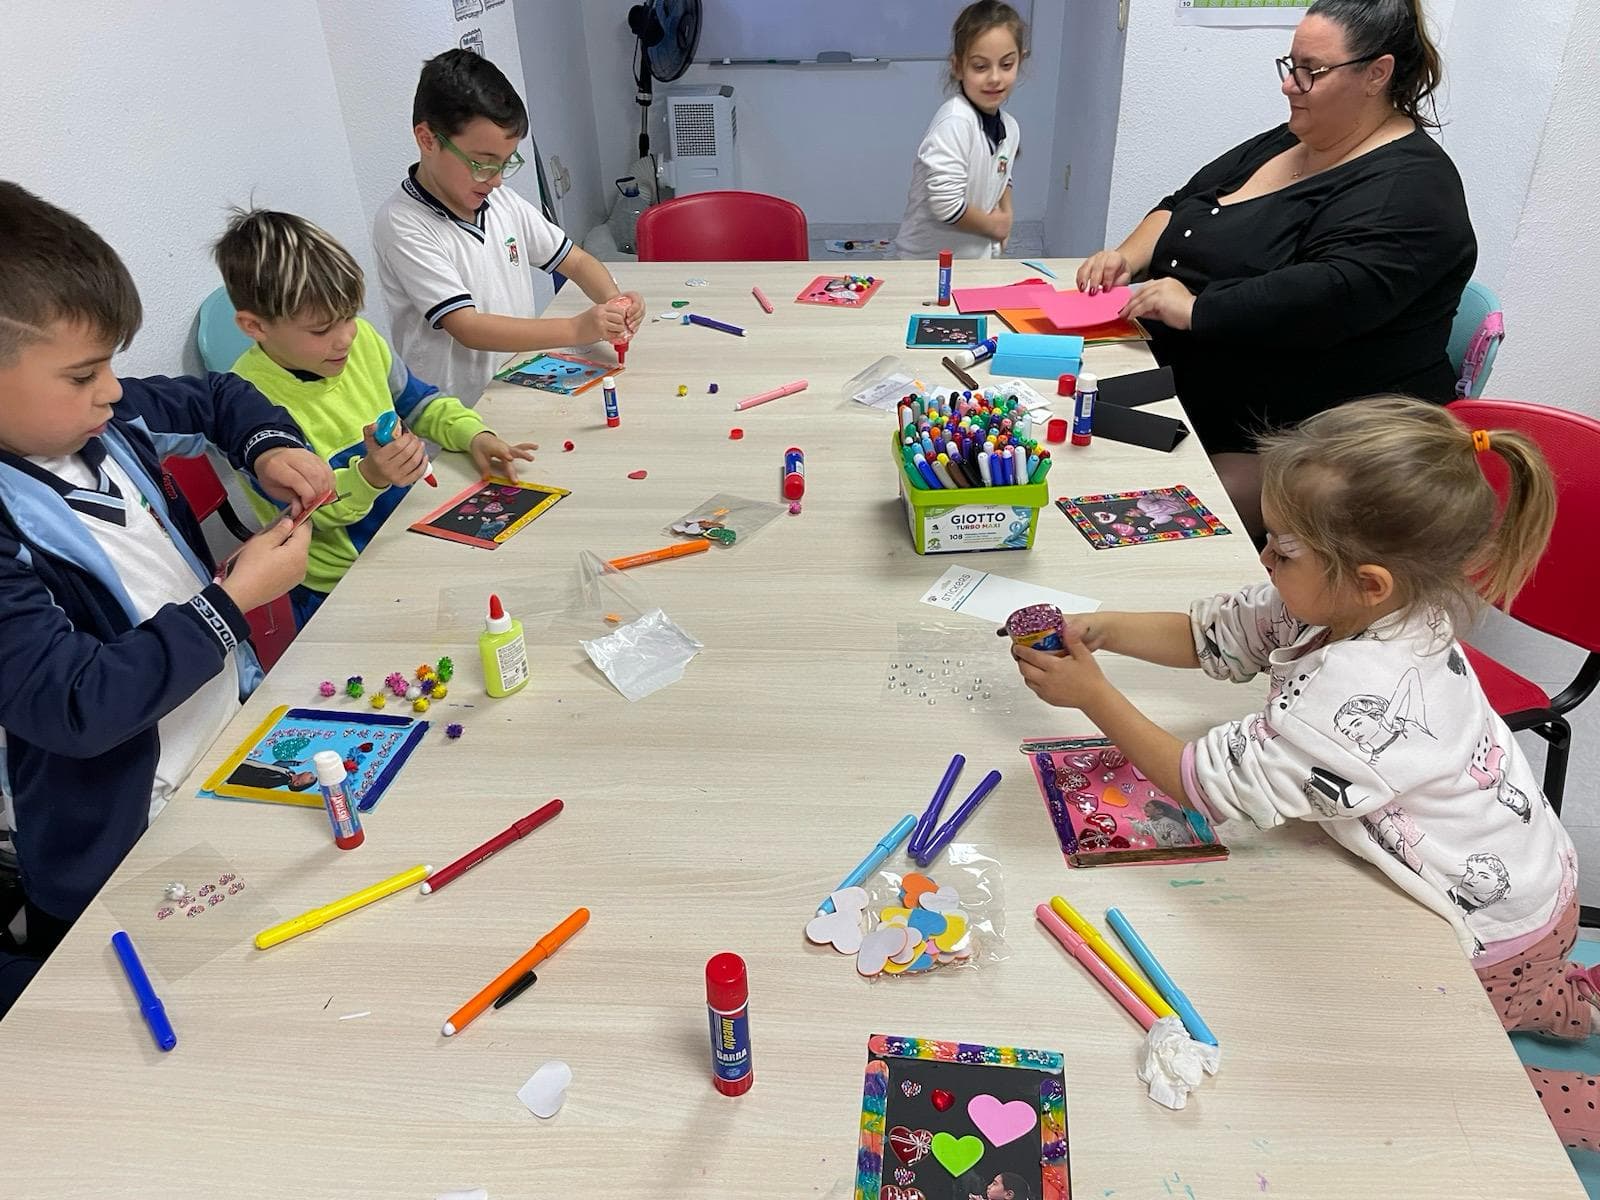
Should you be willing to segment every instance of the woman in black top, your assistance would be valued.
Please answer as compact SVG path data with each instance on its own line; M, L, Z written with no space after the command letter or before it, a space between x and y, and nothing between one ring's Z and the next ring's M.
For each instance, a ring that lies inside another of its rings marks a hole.
M1420 110L1439 82L1439 58L1422 25L1419 0L1315 0L1295 34L1290 55L1277 61L1290 111L1288 122L1221 155L1155 208L1117 250L1094 254L1078 271L1078 287L1089 292L1148 276L1124 311L1147 321L1157 359L1173 367L1180 398L1248 528L1260 537L1259 462L1253 451L1255 434L1371 393L1397 391L1444 403L1452 398L1454 378L1445 353L1452 320L1476 261L1476 245L1459 176L1447 155L1425 130L1437 125Z

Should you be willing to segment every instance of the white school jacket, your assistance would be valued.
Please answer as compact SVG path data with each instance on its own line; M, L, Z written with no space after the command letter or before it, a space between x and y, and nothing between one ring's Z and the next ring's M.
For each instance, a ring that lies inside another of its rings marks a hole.
M994 209L1012 178L1012 170L1020 144L1019 123L1008 113L1000 111L1006 138L992 150L981 128L977 112L965 97L959 94L946 101L936 112L918 148L904 216L895 240L897 254L903 258L936 258L940 250L949 248L957 259L998 257L999 243L985 237L956 229L952 226L970 206L984 212Z
M1303 625L1291 617L1270 582L1196 602L1189 613L1201 667L1214 678L1244 682L1265 669L1271 678L1266 711L1216 728L1184 749L1184 780L1191 799L1220 820L1245 817L1264 829L1292 818L1315 820L1342 846L1372 863L1402 889L1450 921L1476 965L1487 965L1516 951L1518 942L1545 929L1570 900L1576 887L1576 851L1513 737L1490 705L1442 610L1433 607L1393 614L1352 638L1329 642L1327 629Z

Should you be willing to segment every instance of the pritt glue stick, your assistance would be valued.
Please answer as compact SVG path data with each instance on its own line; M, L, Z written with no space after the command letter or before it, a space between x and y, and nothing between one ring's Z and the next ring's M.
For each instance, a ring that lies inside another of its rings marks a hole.
M712 1049L713 1084L723 1095L738 1096L748 1091L754 1082L748 1019L748 983L745 963L737 954L718 953L707 962L705 974Z
M938 293L937 302L939 306L949 306L951 302L951 282L953 262L953 252L949 249L944 249L939 252L938 261Z

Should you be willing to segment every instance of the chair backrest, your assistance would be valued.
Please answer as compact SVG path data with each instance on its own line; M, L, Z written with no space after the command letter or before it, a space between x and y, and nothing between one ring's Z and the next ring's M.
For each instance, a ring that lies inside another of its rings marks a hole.
M203 521L217 511L227 499L225 487L207 456L185 457L174 455L163 460L162 467L171 477L199 521Z
M640 215L637 225L637 248L639 261L803 261L809 257L808 227L803 210L788 200L762 193L739 191L709 191L676 198L649 207Z
M1557 513L1550 540L1534 576L1512 604L1510 614L1530 626L1596 653L1600 651L1600 609L1593 598L1600 593L1600 557L1594 553L1594 531L1600 521L1600 421L1584 415L1535 403L1499 400L1465 399L1452 403L1448 410L1472 429L1510 429L1524 433L1538 444L1556 477ZM1503 499L1508 485L1507 471L1497 455L1479 455L1487 478Z
M251 341L235 324L235 311L224 288L219 287L206 298L199 309L196 340L200 358L209 372L227 373L241 355L252 345Z
M1492 289L1473 279L1464 290L1452 326L1447 352L1457 379L1457 396L1476 398L1483 394L1500 344L1504 337L1504 320L1499 301Z

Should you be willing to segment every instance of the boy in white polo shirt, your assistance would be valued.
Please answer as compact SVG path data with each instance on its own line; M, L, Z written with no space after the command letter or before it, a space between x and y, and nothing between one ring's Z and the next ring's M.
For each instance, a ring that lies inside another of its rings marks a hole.
M531 204L501 183L525 163L515 148L530 128L526 108L499 68L473 52L452 49L424 63L414 101L413 122L420 158L374 220L374 243L396 351L420 376L472 407L508 354L535 349L626 341L636 331L645 313L638 293L621 293L607 268L576 245ZM559 271L595 302L587 311L570 318L534 318L533 271Z

